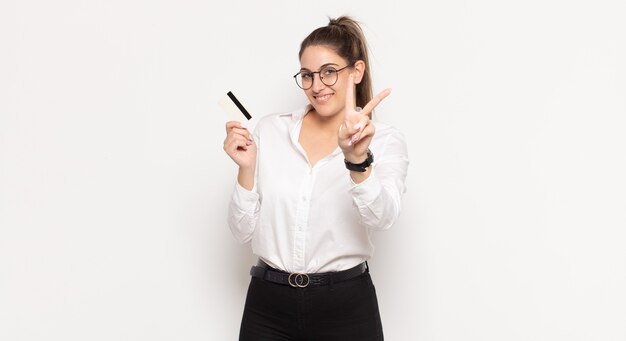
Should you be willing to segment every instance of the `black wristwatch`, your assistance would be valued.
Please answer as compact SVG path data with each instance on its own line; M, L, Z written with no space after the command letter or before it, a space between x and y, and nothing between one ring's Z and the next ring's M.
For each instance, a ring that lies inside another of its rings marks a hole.
M373 154L369 148L368 147L367 154L367 159L363 162L358 164L352 163L344 159L344 162L348 170L359 172L365 172L369 166L373 163L374 159Z

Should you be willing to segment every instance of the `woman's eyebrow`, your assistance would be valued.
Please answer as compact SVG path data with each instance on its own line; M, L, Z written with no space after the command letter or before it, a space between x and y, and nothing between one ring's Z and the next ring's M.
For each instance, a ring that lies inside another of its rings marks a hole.
M338 66L338 64L330 62L331 63L326 63L321 66L318 70L319 71L326 67L330 65ZM300 71L311 71L310 69L306 68L301 68Z

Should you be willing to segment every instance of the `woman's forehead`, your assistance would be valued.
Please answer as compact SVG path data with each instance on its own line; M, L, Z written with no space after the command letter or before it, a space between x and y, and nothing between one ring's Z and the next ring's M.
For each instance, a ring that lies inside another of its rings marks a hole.
M313 45L315 46L310 46L305 49L300 59L301 67L311 70L316 70L326 65L331 64L340 65L345 62L343 58L336 53L335 50L330 47L322 45Z

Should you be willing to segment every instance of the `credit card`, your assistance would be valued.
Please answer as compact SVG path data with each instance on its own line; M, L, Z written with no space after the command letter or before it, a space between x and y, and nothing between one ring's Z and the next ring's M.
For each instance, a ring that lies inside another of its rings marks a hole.
M238 115L243 115L248 121L252 118L249 113L241 103L230 90L225 97L221 99L218 103L227 114L233 117L233 119L237 120L241 117Z

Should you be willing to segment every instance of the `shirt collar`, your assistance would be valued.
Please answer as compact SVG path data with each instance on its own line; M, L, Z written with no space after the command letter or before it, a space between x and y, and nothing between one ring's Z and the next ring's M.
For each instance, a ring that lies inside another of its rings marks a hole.
M286 113L280 116L291 116L289 128L289 132L293 140L294 135L298 135L304 117L309 111L313 109L312 105L309 104L304 107L298 110ZM296 142L299 136L295 136Z

